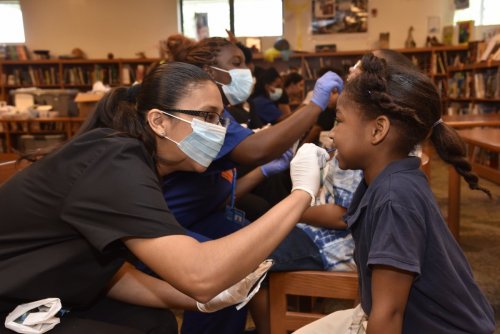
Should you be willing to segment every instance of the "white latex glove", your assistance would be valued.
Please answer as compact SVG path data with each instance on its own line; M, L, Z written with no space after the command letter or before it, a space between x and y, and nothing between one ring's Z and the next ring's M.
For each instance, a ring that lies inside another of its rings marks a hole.
M274 261L269 259L262 262L257 269L242 280L219 294L208 302L204 304L197 302L197 306L199 311L207 313L214 312L232 305L238 304L236 307L238 310L245 306L252 297L257 293L260 288L260 285ZM250 289L258 282L254 289L250 293Z
M13 311L7 315L5 322L5 327L18 333L33 334L37 334L44 333L52 329L55 325L59 324L60 320L56 315L62 306L59 298L46 298L46 299L19 305Z
M292 182L292 191L299 189L303 190L309 193L312 198L311 205L314 203L316 195L319 189L321 177L320 169L324 168L328 159L330 158L326 150L310 143L306 143L300 147L295 156L292 160L290 166L290 171Z

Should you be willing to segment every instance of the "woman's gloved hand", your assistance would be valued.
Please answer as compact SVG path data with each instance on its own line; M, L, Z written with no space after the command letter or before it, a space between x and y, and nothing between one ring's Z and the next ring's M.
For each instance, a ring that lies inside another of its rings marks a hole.
M320 173L320 169L325 167L326 163L329 158L329 156L326 150L310 143L306 143L300 147L295 156L292 160L290 165L292 184L292 191L299 189L306 191L311 195L312 199L311 203L314 203L315 197L319 189L321 176Z
M313 92L313 96L311 101L321 107L322 110L325 110L329 102L330 96L333 90L336 89L339 94L340 94L343 88L343 80L336 73L329 71L322 76L316 81Z
M241 308L257 293L260 288L260 284L273 264L273 260L268 259L262 262L257 269L242 280L231 287L223 291L208 302L204 304L197 302L197 307L199 311L207 313L214 312L229 306L237 304L236 308L239 310ZM250 289L255 285L255 287L250 293Z
M293 156L293 152L291 148L286 151L280 157L273 160L268 163L263 165L260 167L263 175L266 177L269 177L285 170L290 167L290 162Z

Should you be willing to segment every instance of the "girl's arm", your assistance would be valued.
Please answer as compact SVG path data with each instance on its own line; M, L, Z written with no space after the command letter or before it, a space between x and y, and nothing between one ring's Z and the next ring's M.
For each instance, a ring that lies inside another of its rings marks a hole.
M251 191L260 183L266 179L260 167L254 169L237 180L236 185L235 191L235 195L237 199L243 196Z
M292 114L291 108L290 108L289 104L281 103L283 104L278 104L278 107L282 113L282 115L278 118L277 122L281 122Z
M368 321L367 334L402 334L404 313L410 290L412 286L415 274L410 272L383 265L374 265L372 269L372 276L371 280L372 306Z
M346 229L347 226L343 219L346 209L341 206L332 203L330 204L325 204L309 207L304 213L300 221L316 227L320 227L334 229Z

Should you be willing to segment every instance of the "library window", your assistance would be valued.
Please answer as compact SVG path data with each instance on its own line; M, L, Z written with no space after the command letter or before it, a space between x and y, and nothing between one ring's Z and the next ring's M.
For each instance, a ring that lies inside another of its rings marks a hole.
M500 1L496 0L469 0L469 7L464 9L455 10L454 19L454 23L462 21L466 21L473 20L476 26L487 25L495 25L500 24L500 16L497 14L500 13Z
M22 13L19 1L0 1L0 43L25 43L25 38L23 20Z
M270 36L282 36L283 32L283 4L281 0L181 0L181 20L183 34L191 38L199 39L218 36L223 37L227 36L226 29L234 31L235 36L255 37ZM267 24L256 24L257 20Z

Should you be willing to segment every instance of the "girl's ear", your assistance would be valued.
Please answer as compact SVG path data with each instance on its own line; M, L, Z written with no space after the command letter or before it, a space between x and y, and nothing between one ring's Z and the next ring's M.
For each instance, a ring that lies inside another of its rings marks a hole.
M377 117L374 121L373 126L371 137L372 137L372 144L376 145L380 143L386 138L390 128L390 121L388 117L384 115L382 115Z

